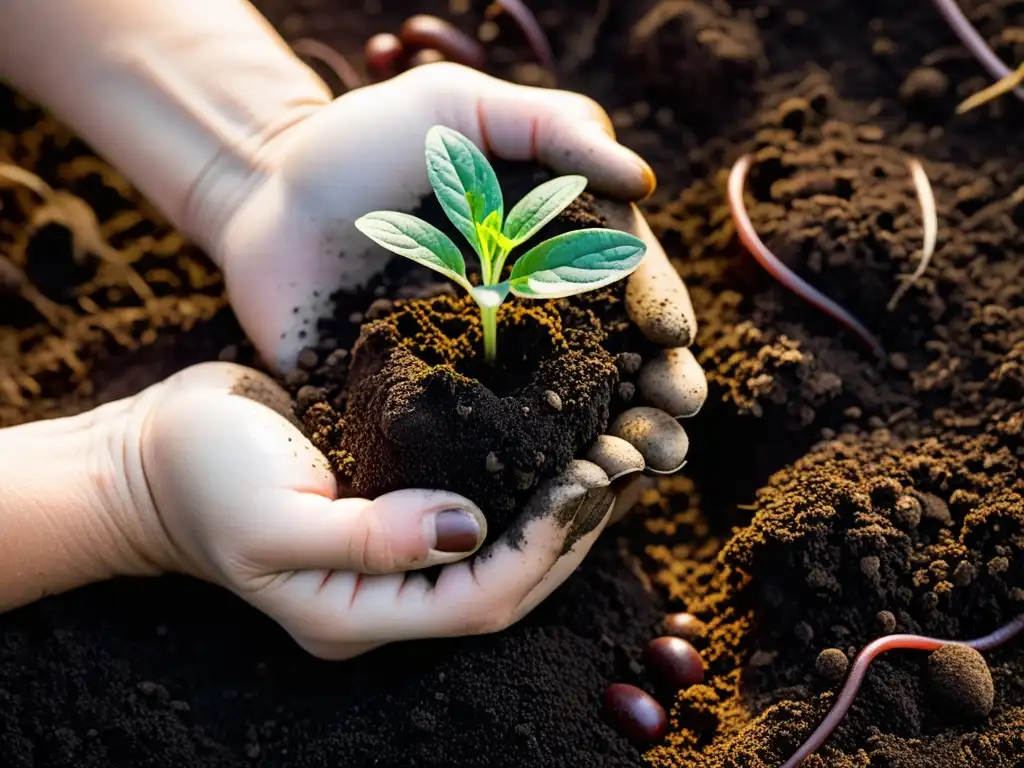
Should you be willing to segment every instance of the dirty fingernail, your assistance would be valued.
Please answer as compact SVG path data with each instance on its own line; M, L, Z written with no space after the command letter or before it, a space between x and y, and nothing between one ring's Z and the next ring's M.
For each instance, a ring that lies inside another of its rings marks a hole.
M436 542L434 548L439 551L450 553L469 552L475 549L478 545L481 533L480 527L474 516L462 509L449 509L438 512L435 518Z

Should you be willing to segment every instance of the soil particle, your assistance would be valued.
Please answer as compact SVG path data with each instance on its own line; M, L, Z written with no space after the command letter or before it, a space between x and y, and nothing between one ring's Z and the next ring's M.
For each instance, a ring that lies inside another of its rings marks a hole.
M978 651L966 646L949 644L933 652L928 658L927 669L929 688L936 699L937 705L950 713L973 719L981 719L987 717L993 708L995 693L992 674L984 658Z
M836 683L843 679L849 667L849 659L842 650L835 648L822 650L815 662L816 671L824 680L830 683Z

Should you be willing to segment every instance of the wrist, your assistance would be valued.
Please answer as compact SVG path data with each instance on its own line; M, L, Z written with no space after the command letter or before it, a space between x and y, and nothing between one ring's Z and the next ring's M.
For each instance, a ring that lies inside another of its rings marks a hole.
M37 0L9 0L0 4L0 26L15 31L0 49L0 76L56 113L112 163L180 229L211 251L224 220L267 171L266 149L277 135L332 99L326 85L295 55L247 0L182 0L140 3L129 0L63 0L59 14L41 10Z
M140 395L73 417L33 423L0 430L0 612L42 597L118 576L152 576L170 569L172 560L153 502L137 467L141 467L137 425L141 422Z

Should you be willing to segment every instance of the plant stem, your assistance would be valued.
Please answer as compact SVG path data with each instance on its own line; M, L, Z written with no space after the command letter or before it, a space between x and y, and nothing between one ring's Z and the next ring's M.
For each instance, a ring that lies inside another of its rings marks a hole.
M494 363L496 359L496 343L497 339L496 326L496 320L497 308L483 308L482 306L481 310L484 344L485 358L488 363Z

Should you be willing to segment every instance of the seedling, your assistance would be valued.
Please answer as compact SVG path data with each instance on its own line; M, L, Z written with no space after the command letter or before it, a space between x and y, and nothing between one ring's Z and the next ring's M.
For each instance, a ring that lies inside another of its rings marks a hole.
M441 273L463 287L480 307L486 361L493 362L496 356L496 312L509 293L523 298L550 299L567 297L608 285L629 275L637 268L647 249L642 240L624 232L600 228L581 229L556 236L538 244L514 261L509 278L500 280L511 251L529 240L583 192L588 179L577 175L559 177L546 182L529 192L505 217L503 197L496 174L485 156L468 138L451 129L435 125L426 135L426 160L430 184L448 218L471 245L481 263L481 284L474 287L467 278L463 253L449 237L431 224L405 213L383 211L370 213L355 221L355 227L382 247Z

